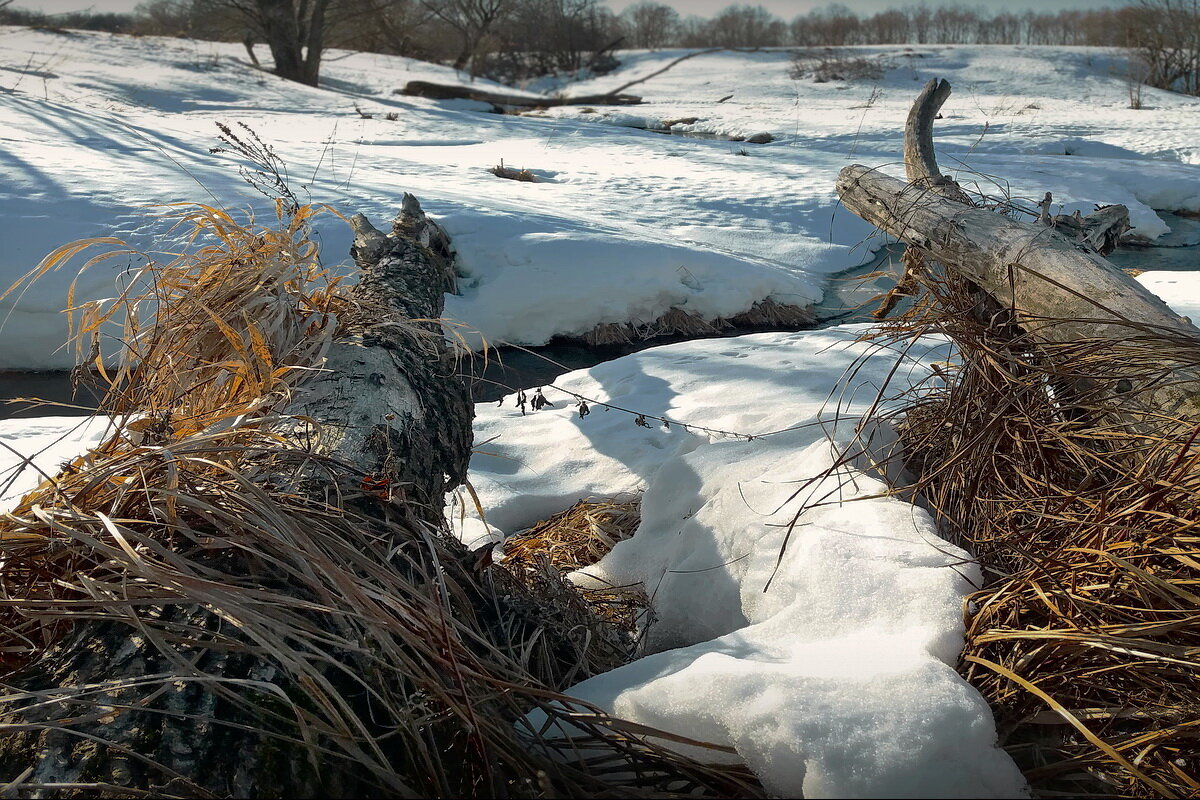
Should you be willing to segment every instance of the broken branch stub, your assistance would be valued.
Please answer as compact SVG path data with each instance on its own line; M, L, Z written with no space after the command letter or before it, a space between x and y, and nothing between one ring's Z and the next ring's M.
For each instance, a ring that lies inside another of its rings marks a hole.
M975 206L955 183L941 175L933 153L932 122L951 89L946 81L929 81L915 103L906 127L905 160L910 182L902 181L860 164L845 167L838 176L837 191L842 203L855 214L939 262L950 273L972 282L1011 314L1033 340L1054 344L1109 339L1118 344L1142 337L1171 341L1186 349L1200 349L1200 331L1132 278L1100 256L1127 227L1128 211L1121 206L1106 206L1096 214L1067 224L1056 218L1048 225L1018 222L999 212ZM1112 383L1131 413L1195 416L1200 410L1200 371L1190 367L1176 367L1132 387L1118 375Z

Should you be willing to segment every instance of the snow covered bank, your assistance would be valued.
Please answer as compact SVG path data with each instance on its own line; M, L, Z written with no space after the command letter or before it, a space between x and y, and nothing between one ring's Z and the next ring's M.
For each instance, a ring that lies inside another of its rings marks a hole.
M603 109L555 108L542 117L490 115L474 103L441 102L392 94L410 80L465 82L454 70L398 57L331 53L321 89L284 82L247 64L241 45L5 28L1 35L0 158L9 179L0 188L0 284L7 285L60 243L81 237L114 234L147 251L172 247L145 211L160 203L195 201L267 211L267 204L239 179L235 155L208 152L217 143L214 122L248 125L279 153L299 196L383 221L395 214L401 192L413 191L454 236L467 277L447 311L490 341L541 344L554 334L577 335L601 324L651 320L673 307L713 317L737 314L765 297L800 307L821 299L823 277L869 260L869 226L836 206L834 176L846 163L896 164L903 119L922 81L934 75L949 78L956 88L937 130L943 164L1003 178L991 191L1037 199L1048 189L1071 210L1099 203L1126 202L1139 233L1152 238L1166 230L1151 208L1200 208L1200 100L1146 90L1147 110L1127 109L1127 86L1105 52L1080 48L961 47L865 48L893 64L880 84L795 81L787 52L723 53L695 57L636 87L648 103L619 111L653 123L697 117L680 129L736 135L769 132L777 141L760 145L669 136L633 129ZM62 308L71 273L63 269L14 304L1 302L0 369L70 367ZM616 73L566 88L569 93L601 91L658 69L680 53L626 53ZM329 216L318 231L327 263L343 262L351 238L344 226ZM111 295L123 262L91 271L80 287L80 301ZM539 174L536 184L503 180L487 171L500 162Z
M34 489L43 480L56 474L63 463L70 461L101 442L108 432L107 418L52 417L0 420L0 512L10 509L21 496Z
M1194 324L1200 323L1200 252L1197 252L1197 272L1149 271L1138 275L1136 279L1144 286L1164 300L1176 312L1191 319Z
M980 586L980 572L965 553L940 539L928 514L898 499L877 497L886 487L855 468L833 469L841 450L815 429L760 442L721 442L667 461L656 474L643 500L643 523L636 534L574 580L586 586L644 584L660 617L648 630L649 656L573 687L569 692L626 718L686 736L733 747L775 795L786 797L1010 797L1022 795L1024 780L1008 756L996 747L996 733L988 705L953 669L963 642L963 597ZM803 505L829 503L803 512L789 539L789 522ZM797 490L801 496L785 504L780 499Z
M895 368L892 392L929 378L929 363L947 358L945 343L919 342L904 355L872 349L854 341L860 326L792 334L764 334L659 347L563 376L554 385L589 399L589 413L581 418L572 396L548 387L544 393L555 407L522 415L511 396L501 405L479 405L471 479L487 512L487 527L454 498L449 512L464 538L477 546L482 536L513 532L584 497L644 489L641 527L598 564L571 575L582 586L643 584L659 617L647 631L645 658L572 688L569 692L637 722L732 748L780 796L1022 796L1024 779L998 747L988 705L952 669L963 640L963 597L979 586L980 574L967 555L938 537L928 514L899 499L880 497L885 485L863 471L863 460L833 469L859 417ZM593 400L670 420L635 424L635 414L601 408ZM779 563L792 515L803 510ZM889 431L872 432L877 449L887 446ZM787 430L751 440L718 431L759 434Z

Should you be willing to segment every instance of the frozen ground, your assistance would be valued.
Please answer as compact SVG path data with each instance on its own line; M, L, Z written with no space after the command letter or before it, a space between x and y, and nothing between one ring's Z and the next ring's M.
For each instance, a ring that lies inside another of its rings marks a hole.
M10 283L59 243L112 233L147 251L163 245L148 214L156 204L199 200L236 208L265 205L238 177L235 156L208 152L217 143L215 122L248 125L279 153L298 194L382 221L395 213L400 191L414 191L454 236L468 278L446 312L491 341L539 344L554 334L582 334L601 322L649 321L673 306L710 316L735 314L766 296L801 306L820 298L822 277L868 259L868 227L837 206L833 186L838 168L854 161L896 169L903 117L923 80L946 76L956 87L937 130L944 168L960 163L1011 182L988 190L1038 198L1048 189L1069 208L1124 201L1141 233L1152 238L1167 230L1151 209L1200 209L1200 102L1147 89L1145 110L1130 110L1120 68L1104 50L1002 47L863 48L868 57L887 57L892 67L881 82L817 84L788 77L790 56L783 52L702 55L636 87L649 103L619 110L560 108L539 117L494 115L475 102L421 100L391 94L410 79L462 81L452 70L402 58L332 52L320 90L285 82L249 66L239 45L0 28L0 159L7 179L0 189L0 283ZM65 368L64 272L13 302L0 302L4 339L0 368ZM645 75L680 55L673 52L628 54L616 74L566 88L586 93ZM690 116L698 119L677 131L746 136L766 131L778 139L763 146L638 131ZM90 273L80 287L81 300L109 295L120 264ZM330 217L320 230L328 261L342 261L350 236ZM533 170L542 180L527 184L496 178L486 170L500 162Z

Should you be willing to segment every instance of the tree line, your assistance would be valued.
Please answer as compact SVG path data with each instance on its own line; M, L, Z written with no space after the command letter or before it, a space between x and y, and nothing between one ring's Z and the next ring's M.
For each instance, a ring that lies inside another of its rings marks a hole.
M589 70L601 72L617 65L611 51L619 48L818 47L883 44L965 44L1082 45L1130 48L1140 57L1138 80L1159 87L1200 94L1200 0L1139 0L1121 8L1014 13L953 4L931 6L923 3L861 16L843 5L829 5L786 21L755 5L732 5L710 17L684 16L660 0L641 0L618 15L596 0L146 0L131 14L73 14L53 16L0 5L0 23L71 27L129 33L244 42L254 59L256 44L269 48L278 74L313 85L318 81L321 56L326 47L339 47L421 58L512 83L538 75Z

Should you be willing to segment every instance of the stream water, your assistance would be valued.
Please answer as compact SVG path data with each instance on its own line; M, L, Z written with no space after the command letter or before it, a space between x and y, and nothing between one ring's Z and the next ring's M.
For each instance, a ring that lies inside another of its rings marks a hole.
M685 340L683 336L658 338L629 344L588 347L575 342L554 342L534 348L502 347L492 353L486 362L480 357L464 360L462 374L476 402L491 402L512 391L546 385L565 372L584 368L650 347ZM817 328L850 322L871 321L872 299L888 291L900 276L903 245L889 244L880 249L869 263L832 275L825 288L825 299L816 306ZM49 415L88 415L98 399L86 386L73 393L68 372L62 371L30 372L0 371L0 419ZM1200 271L1200 220L1159 212L1172 230L1153 245L1121 247L1107 258L1118 266L1127 269L1181 271ZM4 402L16 397L34 397L75 407L51 406L32 407ZM768 330L733 329L720 335L731 336Z

